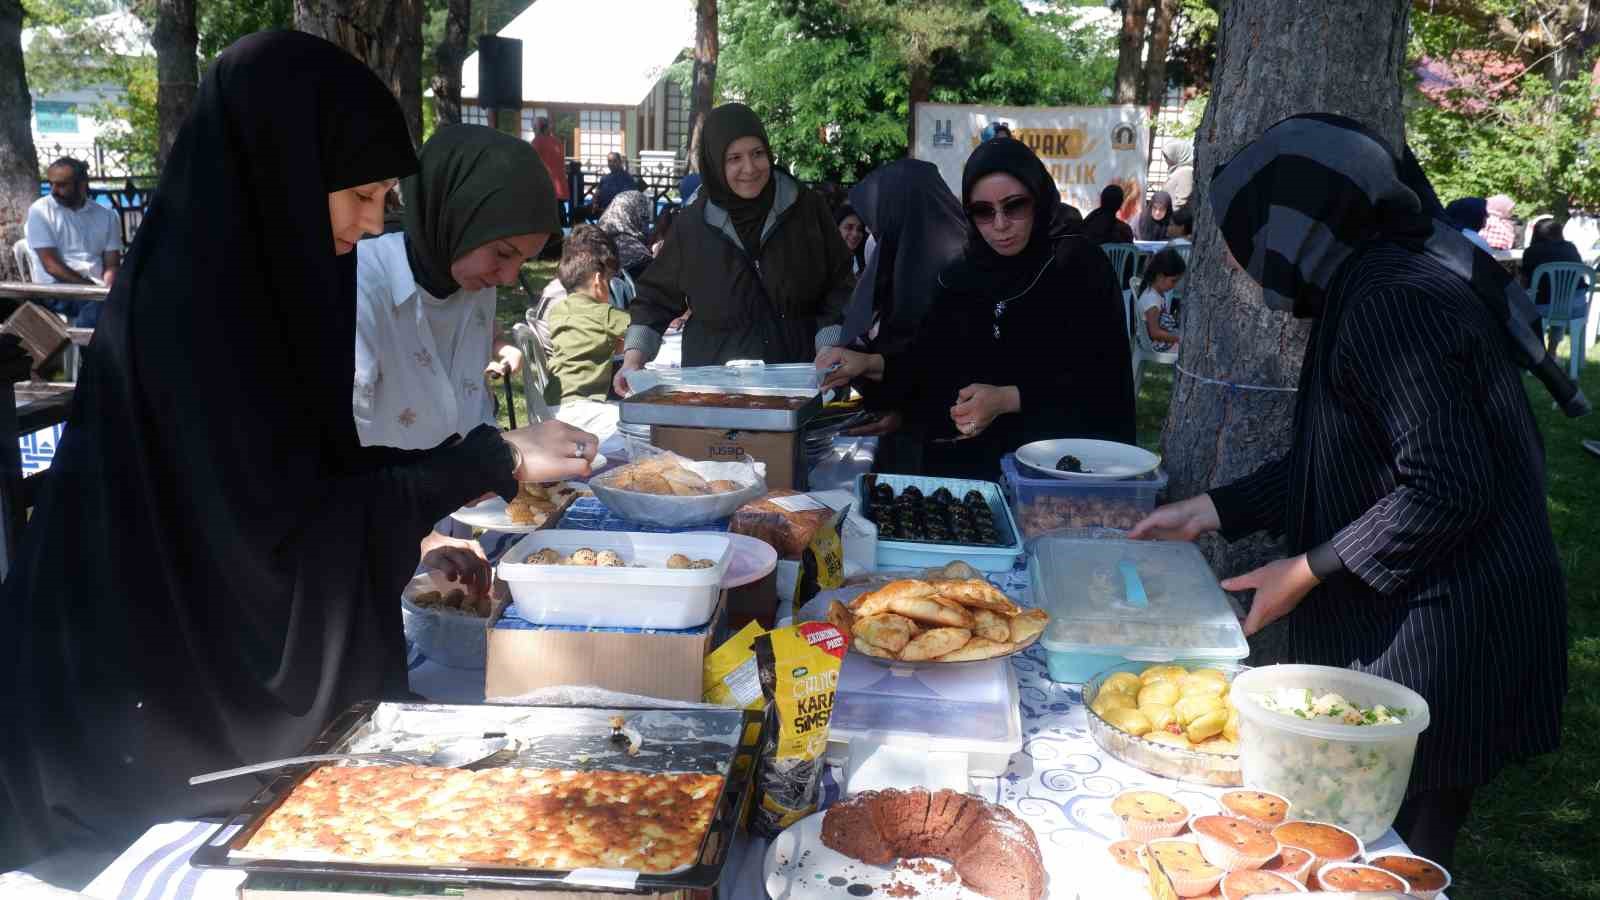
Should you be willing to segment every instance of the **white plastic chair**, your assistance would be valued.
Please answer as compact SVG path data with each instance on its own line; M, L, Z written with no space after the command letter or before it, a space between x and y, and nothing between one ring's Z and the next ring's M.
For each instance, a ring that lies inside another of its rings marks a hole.
M15 265L19 274L19 280L26 281L32 281L31 264L31 256L28 245L25 239L20 239L12 245L12 253Z
M1146 324L1142 318L1132 319L1133 344L1132 349L1133 378L1135 386L1135 397L1139 394L1144 365L1148 363L1167 365L1175 365L1178 360L1178 351L1159 351L1154 348ZM1131 292L1128 292L1129 301L1131 305ZM1178 299L1174 291L1173 300Z
M1102 244L1101 249L1106 253L1116 274L1119 289L1126 285L1133 274L1134 264L1139 252L1136 245L1129 243Z
M1536 300L1539 295L1542 283L1548 283L1549 305L1542 308L1541 332L1547 335L1552 324L1565 324L1571 345L1569 356L1569 374L1576 381L1583 365L1587 340L1589 310L1585 308L1590 295L1596 290L1597 271L1580 263L1558 262L1541 265L1533 273L1530 284L1530 292Z
M529 425L554 419L554 412L545 399L545 388L551 383L545 354L532 328L524 322L517 322L512 327L515 342L523 354L524 395Z

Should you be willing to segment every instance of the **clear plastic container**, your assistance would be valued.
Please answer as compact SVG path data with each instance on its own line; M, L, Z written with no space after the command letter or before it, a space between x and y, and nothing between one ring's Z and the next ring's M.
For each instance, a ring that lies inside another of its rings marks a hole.
M981 572L1009 572L1023 554L1022 542L1010 509L998 484L988 481L893 474L858 475L855 486L858 513L870 506L870 499L866 496L868 479L891 486L898 496L906 487L916 486L926 497L942 487L948 489L959 502L968 491L977 490L988 503L999 540L997 545L975 545L913 540L887 539L879 535L876 547L877 568L933 568L955 561L965 561Z
M1084 481L1038 476L1019 465L1011 453L1001 458L1002 482L1024 540L1029 542L1043 535L1078 528L1108 528L1127 531L1155 508L1158 497L1168 484L1166 472L1159 470L1137 478L1119 481Z
M1212 570L1192 543L1046 535L1032 544L1029 567L1031 596L1053 616L1042 638L1051 680L1081 684L1102 671L1125 662L1169 662L1177 660L1239 661L1248 655L1248 646L1238 621Z
M1290 799L1296 818L1332 823L1352 832L1365 842L1374 842L1390 828L1404 798L1419 734L1429 725L1429 709L1425 700L1412 690L1386 679L1353 670L1311 665L1278 665L1250 669L1235 678L1231 694L1240 715L1240 760L1245 786L1274 792ZM1280 688L1307 688L1316 696L1333 691L1362 708L1383 705L1407 710L1403 723L1396 725L1347 725L1325 719L1305 719L1267 709L1253 700L1256 694L1269 693Z
M724 534L684 533L679 534L546 530L527 535L507 552L497 568L498 577L508 585L522 619L541 625L640 628L684 630L704 625L712 616L731 554L732 541ZM626 565L619 567L526 564L521 562L537 550L551 547L566 557L579 548L616 551ZM676 552L693 559L712 559L713 567L697 569L667 569L666 560Z

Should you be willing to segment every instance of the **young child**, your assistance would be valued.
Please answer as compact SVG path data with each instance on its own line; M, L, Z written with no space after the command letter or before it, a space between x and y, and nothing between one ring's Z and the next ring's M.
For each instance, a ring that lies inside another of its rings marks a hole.
M612 360L622 349L622 341L631 319L628 314L610 304L610 279L621 270L612 240L600 227L586 224L575 227L564 243L558 276L569 293L554 306L549 315L552 351L548 364L552 383L551 392L560 396L557 418L605 439L617 430L618 408L606 402L612 379Z
M1171 308L1170 297L1179 280L1186 271L1186 265L1177 251L1169 248L1154 254L1144 269L1137 301L1137 311L1153 349L1159 352L1167 352L1180 342L1177 319Z
M1171 213L1168 234L1169 240L1168 247L1177 244L1192 244L1193 220L1194 222L1193 212L1188 208L1182 208Z

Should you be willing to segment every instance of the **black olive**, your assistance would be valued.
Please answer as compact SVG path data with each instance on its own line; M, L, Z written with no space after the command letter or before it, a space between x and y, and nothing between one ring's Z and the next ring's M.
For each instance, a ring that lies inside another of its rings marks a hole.
M1075 455L1068 454L1060 458L1057 462L1055 468L1060 471L1075 473L1083 473L1082 462Z
M878 484L872 490L872 497L876 500L883 502L891 502L894 498L894 491L888 484Z
M954 498L951 492L945 487L940 487L931 495L931 499L938 502L945 503L952 502Z
M964 504L969 506L978 505L987 506L987 502L977 489L967 491L963 499Z
M904 498L913 498L919 500L923 498L923 494L921 490L912 484L902 489L900 496Z

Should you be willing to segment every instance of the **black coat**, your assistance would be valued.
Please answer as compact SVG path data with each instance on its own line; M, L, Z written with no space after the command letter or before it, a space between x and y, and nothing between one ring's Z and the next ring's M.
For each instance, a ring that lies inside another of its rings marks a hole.
M1504 764L1557 747L1566 685L1566 588L1547 514L1543 447L1519 371L1510 360L1505 333L1466 285L1437 262L1392 244L1369 249L1335 280L1311 335L1300 382L1290 454L1233 484L1211 491L1227 538L1263 529L1284 534L1289 555L1330 542L1347 568L1316 587L1284 621L1291 660L1368 671L1411 687L1429 702L1431 724L1420 736L1411 791L1485 784Z
M949 415L960 389L975 383L1019 387L1022 412L999 416L977 437L951 443L927 443L924 449L924 474L996 481L1001 456L1035 440L1076 437L1135 443L1135 407L1130 354L1122 299L1115 287L1110 262L1102 251L1081 237L1055 238L1054 253L1041 259L1042 271L1016 296L1009 299L972 286L952 287L949 272L942 276L916 342L906 351L885 356L883 403L903 409L912 420L926 426L929 439L954 438L958 433Z
M629 308L632 322L626 346L645 350L652 357L666 326L692 304L694 314L684 330L683 366L716 365L735 359L761 359L771 363L809 362L815 358L818 343L835 344L852 287L851 258L824 200L775 168L775 199L755 258L745 252L726 213L703 195L680 216L660 254L638 282L638 295Z

